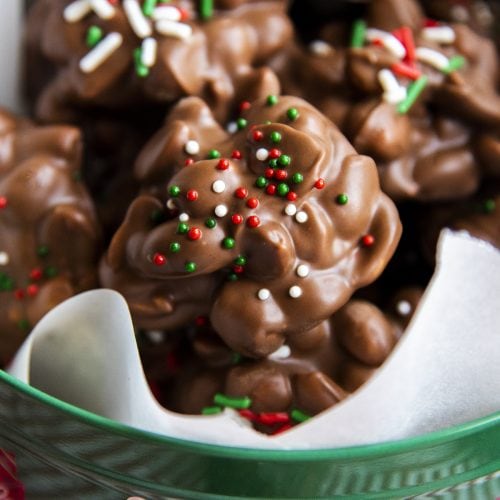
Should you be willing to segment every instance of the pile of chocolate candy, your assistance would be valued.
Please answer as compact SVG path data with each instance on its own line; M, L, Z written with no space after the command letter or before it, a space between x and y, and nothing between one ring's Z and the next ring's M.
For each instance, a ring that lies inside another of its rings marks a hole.
M33 121L0 112L0 366L5 366L36 322L55 305L79 292L101 286L123 293L131 310L145 371L155 396L166 408L183 413L212 414L231 408L268 435L281 432L338 403L364 383L387 358L409 322L433 270L436 239L443 226L461 229L500 246L500 96L498 92L498 55L490 34L495 32L495 7L483 2L425 2L388 0L325 2L270 0L35 0L27 15L25 45L25 86Z

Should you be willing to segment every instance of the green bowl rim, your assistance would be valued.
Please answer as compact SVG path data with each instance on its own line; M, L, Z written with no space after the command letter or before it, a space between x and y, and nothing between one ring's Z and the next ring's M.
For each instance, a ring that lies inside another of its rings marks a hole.
M72 405L33 387L0 369L0 381L5 383L28 396L86 423L129 438L139 438L148 440L158 444L166 444L189 451L215 456L222 456L243 459L275 460L286 461L304 460L309 461L329 459L356 458L371 458L388 453L405 452L439 444L452 438L456 439L500 425L500 411L487 416L448 428L409 438L376 444L360 445L347 447L304 450L275 450L234 447L197 442L171 437L132 427Z

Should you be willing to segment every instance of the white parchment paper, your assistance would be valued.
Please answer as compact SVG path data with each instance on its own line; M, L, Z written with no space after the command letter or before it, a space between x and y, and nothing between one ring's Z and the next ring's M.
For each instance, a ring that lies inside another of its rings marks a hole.
M94 412L132 426L184 439L231 446L285 449L312 449L372 443L412 436L464 422L500 411L500 252L488 244L467 235L446 230L442 233L438 248L436 272L409 327L391 356L373 378L352 396L328 411L278 436L268 437L256 432L232 410L213 416L183 416L165 410L158 405L149 391L140 362L131 321L125 301L118 293L108 290L98 290L84 293L65 302L49 313L36 327L19 352L10 369L11 374L55 396Z

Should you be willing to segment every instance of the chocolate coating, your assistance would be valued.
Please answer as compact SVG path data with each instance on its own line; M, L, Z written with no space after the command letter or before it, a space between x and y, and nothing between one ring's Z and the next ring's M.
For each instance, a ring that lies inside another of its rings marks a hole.
M92 10L80 19L69 21L64 17L64 9L70 4L70 0L40 0L33 7L31 16L28 21L27 49L31 59L49 60L53 74L44 75L47 82L37 103L37 114L40 119L51 122L78 120L80 111L90 108L133 111L151 105L166 105L188 95L197 95L206 100L221 119L231 113L230 103L259 97L264 87L269 93L278 91L278 83L274 75L262 64L289 41L292 28L285 13L285 2L281 0L248 0L215 2L215 11L209 19L201 20L196 2L184 0L173 3L169 7L179 7L181 19L166 31L148 16L129 14L121 2L110 7L111 17L105 19ZM79 62L92 50L87 39L91 27L100 28L102 38L112 34L120 40L105 60L87 72L82 70ZM155 40L156 54L152 62L134 64L134 50L144 50L142 43L147 38ZM142 19L145 26L142 30L134 27L134 23Z
M78 180L81 152L80 133L76 128L64 126L37 127L4 111L0 111L0 142L2 151L0 166L0 365L7 362L22 342L32 326L48 311L66 298L96 285L97 263L100 247L100 230L96 221L92 203L82 183Z
M346 302L355 289L372 281L380 274L394 250L402 230L394 204L379 190L376 166L370 158L358 155L332 123L306 102L292 97L279 97L277 104L268 105L265 100L256 101L242 115L247 127L231 135L217 125L207 107L197 98L185 99L171 114L164 127L152 140L138 160L138 172L149 192L158 196L162 201L150 194L139 197L130 208L126 219L114 237L101 268L102 284L118 289L129 301L136 324L151 327L146 311L155 311L155 328L176 328L185 320L209 312L214 329L233 350L250 357L262 357L276 350L287 338L302 334L322 322ZM151 222L151 213L162 208L165 201L182 215L156 225ZM187 140L196 139L199 149L191 165L182 168ZM151 300L154 289L162 288L163 311ZM261 157L262 149L272 156L275 149L279 168L269 168L270 159ZM187 216L189 228L199 232L196 238L179 225ZM219 152L221 159L203 159L213 148ZM183 303L182 316L177 305L178 298L189 295L190 301ZM255 184L261 181L272 186L276 193ZM217 223L212 229L205 226L209 217ZM296 119L288 118L290 108L298 112ZM171 252L171 243L180 243L179 251ZM159 266L154 255L167 257ZM230 157L235 150L242 159ZM287 199L285 193L292 191L294 196ZM173 189L176 195L166 200ZM234 215L242 216L235 223Z

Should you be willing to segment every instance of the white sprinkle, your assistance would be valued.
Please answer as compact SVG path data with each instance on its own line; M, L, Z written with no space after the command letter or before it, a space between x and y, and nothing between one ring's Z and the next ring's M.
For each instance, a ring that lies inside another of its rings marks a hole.
M423 38L427 40L443 44L450 44L454 42L456 37L455 32L450 26L438 26L434 27L426 27L422 29L421 33Z
M161 34L165 36L169 36L180 39L185 39L189 38L192 34L192 27L188 24L167 20L161 20L156 23L156 30Z
M383 99L387 102L392 104L396 104L400 102L405 99L406 95L406 89L404 86L400 85L394 74L389 69L383 69L378 72L378 80L384 91L383 95Z
M449 61L447 57L443 54L435 50L424 47L418 47L415 52L416 58L420 61L430 65L439 70L445 70L449 65Z
M200 149L200 146L198 142L194 140L190 140L184 145L185 152L191 155L195 155L199 153Z
M297 212L297 208L295 204L291 203L290 203L286 205L285 209L285 213L290 216L294 216Z
M269 154L268 150L265 148L259 148L256 152L256 158L260 161L264 161L268 158Z
M178 218L180 222L185 222L189 221L190 218L188 214L186 213L181 213Z
M299 286L295 285L289 288L289 296L292 298L299 298L302 294L303 293L301 288Z
M226 205L220 204L222 205L217 205L214 210L215 215L218 217L222 217L226 216L228 212L228 207L227 209Z
M326 42L322 40L315 40L311 42L309 46L309 50L314 54L320 56L327 56L333 52L333 49L331 45Z
M263 301L269 299L269 298L271 294L269 290L265 288L263 288L259 290L257 294L258 298Z
M308 219L308 214L304 211L300 211L296 213L295 218L298 223L305 223Z
M180 10L176 7L172 6L161 6L155 8L151 17L156 21L162 20L179 21L181 20L181 14Z
M277 360L289 358L291 354L291 350L289 346L285 344L269 355L268 354L268 358Z
M155 344L160 344L164 339L164 332L157 330L150 330L145 332L145 334L150 341Z
M89 52L81 59L79 65L82 72L86 73L90 73L94 71L122 45L123 39L121 34L116 32L112 32L103 39Z
M167 208L171 209L175 209L176 207L175 201L171 198L167 200L166 204Z
M7 252L3 251L1 251L0 254L0 265L4 266L8 264L9 262L9 256Z
M409 315L411 313L412 309L411 303L405 300L402 300L397 303L396 308L397 311L399 315L405 316Z
M152 36L152 28L148 20L144 15L140 6L137 0L123 0L123 7L130 25L135 33L139 38L144 38Z
M310 271L310 270L309 266L305 264L302 264L298 266L296 270L296 274L300 277L304 278L308 276Z
M234 121L227 123L226 129L229 134L233 134L237 132L238 130L238 126L236 122Z
M220 180L215 180L212 185L212 189L215 193L219 194L225 191L226 185L224 181Z
M88 0L92 8L97 16L103 19L111 19L115 14L115 8L106 0Z
M371 42L376 40L380 40L383 46L397 58L402 59L406 54L406 50L402 43L393 35L391 33L381 30L373 28L366 29L366 39Z
M64 9L63 16L65 21L70 23L74 23L79 21L85 17L91 10L91 7L88 0L76 0L70 4Z
M151 37L143 39L142 45L141 56L141 61L144 66L148 67L152 67L156 63L157 55L157 40Z

